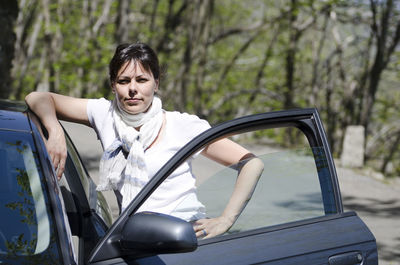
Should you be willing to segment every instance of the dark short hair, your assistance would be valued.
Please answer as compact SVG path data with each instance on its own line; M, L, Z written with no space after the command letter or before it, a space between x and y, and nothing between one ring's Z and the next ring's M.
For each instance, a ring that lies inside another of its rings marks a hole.
M117 47L114 55L111 60L109 64L109 78L112 86L116 82L117 76L119 71L124 64L132 60L140 63L143 68L147 71L152 73L154 79L159 81L160 75L160 70L158 58L155 52L151 47L144 43L134 43L132 44L121 44Z

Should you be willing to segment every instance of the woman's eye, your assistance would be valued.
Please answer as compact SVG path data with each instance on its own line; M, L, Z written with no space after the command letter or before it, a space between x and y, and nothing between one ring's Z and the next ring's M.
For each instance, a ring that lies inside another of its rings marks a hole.
M137 82L140 83L144 83L148 81L148 79L144 78L141 78L137 79Z
M120 79L122 80L118 80L117 83L122 85L127 84L131 81L126 79Z

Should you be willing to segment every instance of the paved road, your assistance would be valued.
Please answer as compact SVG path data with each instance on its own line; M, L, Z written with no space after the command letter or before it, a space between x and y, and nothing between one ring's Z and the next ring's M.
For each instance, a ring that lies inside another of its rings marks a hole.
M368 226L376 237L378 246L379 264L390 265L400 265L400 180L384 181L368 176L370 174L361 174L355 171L338 167L337 169L345 210L355 210L361 218Z
M339 167L337 169L343 200L345 210L355 210L372 231L377 240L379 259L379 264L384 265L400 265L400 180L394 181L383 181L370 176L364 172L347 169ZM69 123L63 123L66 128L80 153L82 158L92 177L97 181L98 171L98 163L102 150L94 132L86 126L77 125ZM111 203L114 213L116 213L115 198L111 192L106 194L107 198Z

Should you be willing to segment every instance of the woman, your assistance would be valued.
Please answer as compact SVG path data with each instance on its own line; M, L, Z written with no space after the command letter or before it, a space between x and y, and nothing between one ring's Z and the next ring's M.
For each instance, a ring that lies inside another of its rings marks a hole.
M194 115L163 110L161 100L155 95L159 88L160 80L160 73L157 55L150 47L142 43L119 45L109 65L110 82L115 99L111 101L104 99L82 99L44 92L32 92L26 98L27 105L37 114L48 131L49 137L46 145L59 179L63 173L67 155L64 134L58 119L80 123L92 127L96 132L104 150L100 165L100 182L97 190L115 189L121 196L120 200L123 211L139 191L160 168L169 159L182 147L197 135L210 127L208 123ZM244 148L228 139L223 139L211 144L202 150L201 154L224 165L231 165L253 157L241 167L232 196L221 216L209 219L205 218L204 207L196 198L195 179L191 172L190 163L186 162L180 167L159 187L139 210L150 210L177 216L193 223L196 236L207 238L224 233L232 226L250 198L263 169L263 164Z

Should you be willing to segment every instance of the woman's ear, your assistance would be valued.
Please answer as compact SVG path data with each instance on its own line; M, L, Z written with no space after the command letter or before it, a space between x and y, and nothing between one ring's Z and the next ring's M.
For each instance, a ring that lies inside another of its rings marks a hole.
M159 84L159 80L155 80L156 86L155 84L154 93L156 93L158 92Z

